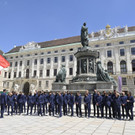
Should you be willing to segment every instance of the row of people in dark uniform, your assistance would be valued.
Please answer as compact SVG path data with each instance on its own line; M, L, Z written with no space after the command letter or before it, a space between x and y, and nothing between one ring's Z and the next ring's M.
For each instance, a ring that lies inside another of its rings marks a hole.
M32 115L33 112L38 114L42 116L47 114L49 111L49 115L57 115L62 118L62 114L65 115L71 114L71 116L74 116L74 107L75 105L76 114L78 117L82 117L82 104L84 104L85 113L85 117L90 117L91 115L91 104L93 104L94 113L94 117L96 116L101 118L105 117L111 119L113 118L118 119L128 119L133 120L133 113L134 99L130 92L126 95L125 95L124 91L121 96L115 89L113 93L109 92L110 93L103 92L101 95L101 93L94 90L94 92L92 96L91 95L87 90L84 96L83 96L78 92L74 97L73 93L66 92L60 93L62 92L53 92L48 93L41 91L35 92L33 96L31 92L26 96L21 91L18 95L16 92L9 92L7 96L6 91L7 90L3 90L3 93L0 94L1 115L3 119L4 109L6 109L9 116L11 112L11 115L19 113L19 114L24 113ZM63 109L63 114L62 112Z

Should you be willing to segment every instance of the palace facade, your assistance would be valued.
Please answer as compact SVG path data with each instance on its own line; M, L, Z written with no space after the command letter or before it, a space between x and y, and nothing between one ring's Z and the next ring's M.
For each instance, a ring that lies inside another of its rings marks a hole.
M66 82L67 84L76 74L76 67L77 61L74 55L81 47L80 36L73 37L67 38L38 43L30 42L23 46L15 46L13 49L6 53L4 55L9 62L10 62L10 66L7 71L4 71L3 77L3 87L9 90L13 90L22 91L27 93L31 90L52 90L52 84L55 80L57 74L61 67L61 65L65 65L67 73ZM135 26L131 27L126 26L123 28L118 27L112 28L107 24L106 28L97 32L92 32L89 36L89 45L92 50L96 50L100 53L97 61L101 61L103 67L113 76L117 82L120 75L122 78L122 91L130 91L135 94Z

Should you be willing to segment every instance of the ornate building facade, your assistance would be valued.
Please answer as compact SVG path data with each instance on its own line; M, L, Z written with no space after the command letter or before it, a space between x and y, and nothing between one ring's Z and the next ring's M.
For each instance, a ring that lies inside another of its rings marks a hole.
M10 63L10 67L8 69L4 74L3 87L9 90L13 90L22 91L26 93L30 90L34 91L35 90L52 90L52 84L55 80L57 72L61 69L61 65L65 65L67 71L66 82L68 83L76 74L76 63L77 65L76 59L73 55L81 48L80 36L76 36L68 38L55 40L44 42L39 43L31 42L23 46L19 46L15 47L4 55ZM117 79L120 75L122 78L122 91L130 91L135 94L135 35L135 27L128 27L126 26L123 28L118 27L112 28L108 24L105 29L101 30L98 32L92 32L89 36L89 46L94 50L98 50L99 54L97 61L101 61L103 67L114 77L117 82Z

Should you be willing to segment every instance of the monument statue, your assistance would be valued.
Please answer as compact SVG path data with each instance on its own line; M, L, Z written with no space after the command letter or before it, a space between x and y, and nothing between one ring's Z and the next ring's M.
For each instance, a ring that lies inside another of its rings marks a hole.
M101 61L98 61L97 64L97 81L102 81L111 82L116 86L117 85L115 80L110 76L106 70L104 70L101 64Z
M88 35L88 28L86 27L86 23L84 23L81 29L81 43L83 47L89 46L88 45L89 38Z
M56 77L56 81L54 82L65 82L66 74L66 70L64 65L62 65L61 68Z

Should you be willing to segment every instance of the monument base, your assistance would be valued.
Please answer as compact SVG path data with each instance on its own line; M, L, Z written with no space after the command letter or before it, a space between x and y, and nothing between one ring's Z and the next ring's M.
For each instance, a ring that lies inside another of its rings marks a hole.
M89 90L90 93L93 93L93 90L96 89L101 92L104 91L108 92L109 91L113 91L114 89L112 82L97 81L89 82L81 81L83 82L70 82L69 84L65 83L60 83L54 82L52 85L52 91L58 91L56 92L61 91L61 92L65 91L68 91L74 93L76 93L78 91L82 93L85 93L86 90Z

